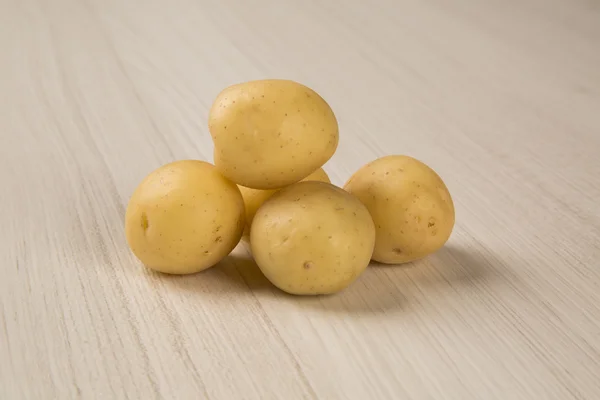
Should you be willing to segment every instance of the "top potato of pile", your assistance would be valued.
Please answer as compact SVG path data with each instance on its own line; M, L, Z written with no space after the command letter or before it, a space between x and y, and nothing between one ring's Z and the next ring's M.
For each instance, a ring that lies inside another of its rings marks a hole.
M214 156L215 165L225 177L242 186L257 189L272 189L279 188L298 182L322 166L334 153L338 144L338 125L334 113L325 100L310 88L290 80L257 80L231 86L222 91L216 99L209 113L209 129L215 145Z

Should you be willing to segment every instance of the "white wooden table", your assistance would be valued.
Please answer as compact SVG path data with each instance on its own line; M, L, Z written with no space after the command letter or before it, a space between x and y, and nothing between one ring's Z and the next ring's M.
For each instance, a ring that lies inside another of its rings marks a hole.
M246 0L0 0L0 399L323 399L327 400L426 399L600 399L600 3L595 0ZM357 283L339 295L319 298L292 298L270 287L241 248L216 268L191 277L167 277L146 272L129 252L124 239L123 218L127 199L143 176L163 163L182 158L212 159L212 146L207 127L207 112L218 91L234 82L273 77L293 79L312 87L325 97L337 113L341 131L340 149L326 167L335 183L341 184L361 165L383 154L409 154L430 164L447 182L457 206L457 225L449 243L440 253L407 267L372 266Z

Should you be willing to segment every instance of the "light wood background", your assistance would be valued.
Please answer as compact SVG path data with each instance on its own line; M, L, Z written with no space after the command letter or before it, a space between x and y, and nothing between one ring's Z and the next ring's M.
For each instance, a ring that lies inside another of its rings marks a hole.
M0 0L0 399L359 399L600 399L600 3L596 0L246 0ZM446 180L457 205L457 225L449 244L439 253L407 267L372 266L357 283L339 295L319 298L292 298L270 287L241 248L217 267L195 276L175 278L149 273L131 255L124 240L123 215L129 196L142 177L165 162L186 158L213 159L206 113L220 89L243 80L272 77L295 79L314 88L330 102L340 120L341 140L338 152L326 167L334 182L341 185L361 164L390 153L410 154L430 164Z

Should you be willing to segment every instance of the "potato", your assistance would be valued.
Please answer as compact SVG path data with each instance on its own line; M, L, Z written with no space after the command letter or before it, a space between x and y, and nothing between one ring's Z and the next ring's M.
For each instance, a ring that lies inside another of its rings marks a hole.
M258 209L251 227L251 249L258 266L264 274L275 286L291 294L305 295L328 294L340 291L356 280L369 264L375 240L375 227L367 209L358 199L339 188L327 183L319 182L301 182L279 190Z
M215 164L222 174L239 185L256 189L274 189L283 187L301 180L323 165L334 153L338 144L338 125L334 114L329 105L314 91L298 83L287 80L259 80L238 84L227 88L219 94L211 108L209 115L209 128L214 144L214 158Z
M246 220L243 238L248 241L249 240L250 228L252 221L256 212L263 203L275 193L279 190L277 189L267 190L253 189L242 186L238 186L244 200L246 213L245 222ZM331 182L326 172L321 168L320 168L301 181L319 181L329 183Z
M125 220L126 237L131 250L143 264L156 271L172 274L186 274L198 272L214 265L230 253L240 240L244 225L244 203L237 186L222 176L213 165L202 161L186 160L167 164L150 173L135 190L128 204Z
M376 226L376 242L373 256L374 260L382 263L395 264L409 262L426 256L440 249L450 237L455 221L455 212L453 202L449 192L441 178L430 168L422 162L408 156L396 155L380 158L366 165L357 171L344 186L345 190L359 198L368 209Z

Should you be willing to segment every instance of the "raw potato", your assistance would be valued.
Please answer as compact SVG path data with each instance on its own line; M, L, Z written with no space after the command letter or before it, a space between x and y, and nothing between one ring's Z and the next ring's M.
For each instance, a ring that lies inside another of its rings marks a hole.
M228 255L240 240L244 225L244 203L237 186L222 176L213 165L202 161L186 160L165 165L150 173L140 184L130 199L126 214L125 226L127 240L134 254L148 267L157 271L172 274L186 274L198 272L212 266Z
M298 182L323 165L334 153L338 144L338 125L334 113L324 99L311 89L298 83L287 80L259 80L239 84L226 88L217 97L209 113L209 129L215 146L214 153L215 166L228 178L239 185L257 189L276 189Z
M256 212L263 203L280 189L264 190L254 189L242 186L238 186L244 200L246 213L245 221L246 221L243 237L246 241L249 241L250 228L255 214ZM319 181L329 183L331 182L326 172L321 168L320 168L301 181Z
M251 247L255 260L263 273L275 286L291 294L305 295L328 294L340 291L352 283L366 268L370 261L375 239L375 227L367 209L358 199L339 188L327 183L319 182L301 182L285 188L276 193L261 206L255 216L251 230Z
M429 167L416 159L406 156L397 155L380 158L366 165L357 171L344 186L345 190L359 198L366 206L371 214L376 226L377 236L373 259L382 263L395 264L409 262L426 256L440 249L450 237L455 221L455 211L452 199L448 190L441 178Z

